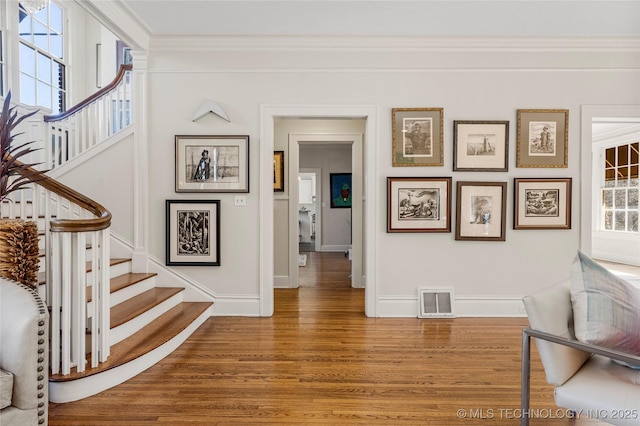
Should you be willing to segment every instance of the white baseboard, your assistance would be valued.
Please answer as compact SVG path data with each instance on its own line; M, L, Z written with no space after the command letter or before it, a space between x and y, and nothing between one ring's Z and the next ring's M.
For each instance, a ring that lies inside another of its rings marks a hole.
M515 297L511 298L497 297L456 297L454 304L455 317L526 317L521 298ZM379 317L399 318L418 317L418 305L417 296L400 296L398 297L381 297L378 302L378 307L377 311Z
M258 295L245 295L223 296L217 295L213 311L213 316L243 316L256 317L260 316L260 301Z

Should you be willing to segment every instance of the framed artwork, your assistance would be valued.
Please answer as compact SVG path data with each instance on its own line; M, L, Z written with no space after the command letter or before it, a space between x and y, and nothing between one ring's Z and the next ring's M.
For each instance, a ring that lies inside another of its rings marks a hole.
M451 177L387 177L387 202L388 206L387 221L387 232L391 233L410 232L451 232L451 215L450 211L451 201L450 195L452 181Z
M454 146L453 171L489 171L504 172L508 171L508 153L509 121L465 121L455 120L454 125Z
M514 214L514 229L571 229L571 200L572 178L542 179L534 179L514 178L515 189Z
M516 167L551 167L564 168L568 167L568 128L569 110L563 109L518 109L517 114L517 144Z
M175 140L175 192L249 192L249 136L194 136L176 135Z
M274 192L284 192L284 151L274 151L273 170L273 176Z
M457 197L456 204L457 216L455 240L505 241L506 221L506 196L507 182L480 182L458 181L457 186Z
M352 173L330 173L330 184L331 208L352 208Z
M443 126L443 108L392 108L392 163L393 167L412 166L440 166L444 165Z
M166 200L166 266L220 266L220 200Z

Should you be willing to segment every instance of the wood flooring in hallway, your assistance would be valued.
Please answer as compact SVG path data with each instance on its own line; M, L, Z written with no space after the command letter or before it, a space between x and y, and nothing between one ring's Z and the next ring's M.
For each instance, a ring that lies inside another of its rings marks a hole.
M187 425L432 425L436 426L519 425L521 331L527 320L522 318L458 318L454 319L368 318L364 316L364 290L350 288L348 277L350 265L342 253L312 253L305 267L300 267L300 288L275 290L275 313L271 318L212 317L177 350L153 367L127 382L87 399L65 404L50 404L49 421L50 426L83 425ZM555 407L552 387L546 384L537 352L533 347L531 399L532 411L531 425L598 425L603 424L586 418L570 419L567 411Z

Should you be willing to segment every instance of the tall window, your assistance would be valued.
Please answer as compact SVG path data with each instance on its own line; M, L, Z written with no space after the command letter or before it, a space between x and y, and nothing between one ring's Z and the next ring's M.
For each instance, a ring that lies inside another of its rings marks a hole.
M604 151L604 186L602 190L602 229L608 231L639 232L638 220L639 212L639 143L635 142L607 148Z
M20 102L26 104L51 109L54 114L65 111L66 105L66 95L63 28L63 11L51 1L47 7L31 15L21 5L19 11L19 28L20 40L19 47L20 69Z

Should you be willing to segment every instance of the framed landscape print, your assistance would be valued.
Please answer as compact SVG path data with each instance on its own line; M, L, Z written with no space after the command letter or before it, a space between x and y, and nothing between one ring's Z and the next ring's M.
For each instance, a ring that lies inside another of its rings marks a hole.
M508 153L509 121L465 121L455 120L454 125L454 144L453 171L493 171L504 172L508 171Z
M249 192L249 136L196 136L176 135L175 140L175 192Z
M220 200L166 200L165 208L166 212L166 266L220 266Z
M392 113L392 163L393 167L412 166L440 166L444 165L443 124L443 108L393 108Z
M330 182L331 208L352 208L352 173L330 173Z
M274 192L284 192L284 151L274 151L273 170L273 174Z
M569 110L563 109L518 109L517 114L517 136L516 167L551 167L564 168L568 167L568 128Z
M387 202L388 206L387 221L387 232L391 233L410 232L451 232L451 215L450 211L451 201L451 177L387 177Z
M572 178L546 179L532 179L514 178L515 201L514 212L514 229L571 229L571 200Z
M457 186L457 193L456 208L457 218L455 240L505 241L506 221L506 192L507 182L478 182L458 181Z

